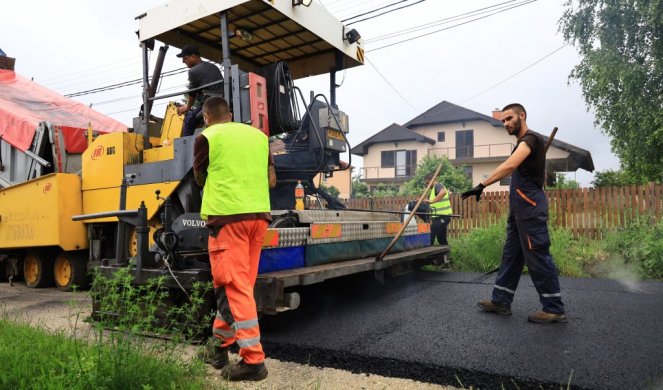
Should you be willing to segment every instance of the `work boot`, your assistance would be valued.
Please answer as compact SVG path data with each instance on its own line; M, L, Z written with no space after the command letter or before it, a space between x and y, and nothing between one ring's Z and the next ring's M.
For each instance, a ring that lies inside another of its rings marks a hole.
M229 367L221 372L222 377L230 381L259 381L264 379L268 376L268 372L264 362L257 364L248 364L241 360L237 363Z
M478 307L486 312L502 314L503 315L510 315L512 314L510 306L506 305L500 305L493 302L489 300L483 301L478 301Z
M229 365L229 361L228 348L207 345L198 353L198 357L205 363L210 365L216 369L221 369Z
M559 322L562 323L566 323L567 319L564 313L558 314L545 312L545 311L540 310L530 313L528 316L528 321L530 322L542 324L555 323Z

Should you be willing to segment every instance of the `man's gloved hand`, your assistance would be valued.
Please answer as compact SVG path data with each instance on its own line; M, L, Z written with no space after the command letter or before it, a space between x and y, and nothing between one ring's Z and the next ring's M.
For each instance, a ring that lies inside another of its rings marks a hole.
M472 188L472 189L462 193L461 197L463 200L471 196L476 196L476 201L478 202L485 187L482 183L479 183L476 187Z

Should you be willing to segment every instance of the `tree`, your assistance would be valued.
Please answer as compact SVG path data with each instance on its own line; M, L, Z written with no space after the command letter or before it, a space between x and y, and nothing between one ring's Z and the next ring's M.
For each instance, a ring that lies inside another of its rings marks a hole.
M361 176L357 175L352 178L352 191L351 198L366 198L370 197L370 191L368 185L360 181Z
M333 185L329 186L328 186L323 183L321 183L319 187L324 191L333 197L338 198L338 197L340 194L340 190L334 186Z
M583 59L570 73L570 79L579 80L588 107L596 111L596 122L611 139L612 149L620 159L624 171L639 181L661 181L663 177L663 96L663 6L662 0L568 0L565 4L565 12L560 21L560 28L566 41L576 47Z
M414 178L405 183L401 192L404 195L421 195L427 184L425 177L429 174L434 173L440 163L444 164L437 179L442 183L452 192L461 192L471 188L472 184L471 180L465 172L463 167L456 167L445 157L437 157L425 156L419 164L416 171Z
M398 188L389 186L383 183L378 183L378 184L372 194L371 193L372 197L376 198L393 197L398 196Z
M615 171L611 170L602 171L602 172L596 171L592 185L596 187L621 186L631 185L636 184L644 184L645 181L638 180L627 172L621 170Z
M580 184L575 180L571 180L566 177L563 173L558 172L556 175L555 185L551 186L550 186L546 188L553 189L571 189L580 188Z

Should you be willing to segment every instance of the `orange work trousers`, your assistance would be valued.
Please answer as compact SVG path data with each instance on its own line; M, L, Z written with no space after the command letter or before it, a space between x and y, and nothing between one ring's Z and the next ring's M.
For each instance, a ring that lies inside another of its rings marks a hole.
M217 305L217 312L213 324L213 334L221 340L221 346L226 347L236 342L240 348L239 354L246 364L257 364L263 362L265 357L260 340L260 334L254 292L254 287L257 276L260 254L268 223L266 220L249 220L227 224L222 227L216 237L209 235L208 246L213 280L213 284Z

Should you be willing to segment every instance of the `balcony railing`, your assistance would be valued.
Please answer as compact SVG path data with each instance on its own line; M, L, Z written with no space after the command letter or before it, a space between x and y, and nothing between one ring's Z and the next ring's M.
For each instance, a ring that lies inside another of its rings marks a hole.
M440 148L432 148L428 150L428 155L432 157L446 157L450 160L480 158L503 157L509 156L516 145L512 143L501 143L497 144L474 145L473 147L464 147L458 148L454 147Z
M367 167L363 167L359 168L359 175L362 180L377 180L381 179L385 180L404 179L408 180L412 178L416 170L416 167L410 167L410 170L406 165L388 168L384 168L377 166ZM411 171L411 174L407 175L408 171ZM396 174L398 173L406 173L404 174Z

